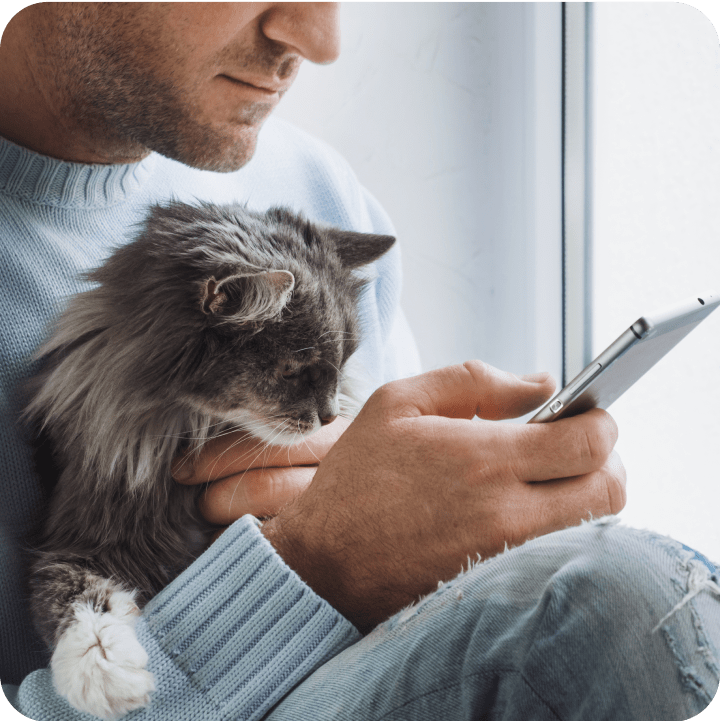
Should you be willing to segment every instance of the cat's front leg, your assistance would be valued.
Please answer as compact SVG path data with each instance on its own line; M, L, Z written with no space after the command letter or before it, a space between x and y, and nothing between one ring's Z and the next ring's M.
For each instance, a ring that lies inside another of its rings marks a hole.
M136 637L134 627L140 612L133 593L110 581L71 564L64 563L45 568L35 575L33 602L37 619L41 605L45 607L46 617L37 624L47 634L54 624L54 647L50 664L55 689L76 708L105 720L117 719L130 711L147 705L155 687L153 675L146 669L148 656Z

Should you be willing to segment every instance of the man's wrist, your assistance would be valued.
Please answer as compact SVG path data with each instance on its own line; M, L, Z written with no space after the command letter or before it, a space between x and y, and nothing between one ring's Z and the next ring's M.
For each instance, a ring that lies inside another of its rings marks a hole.
M285 563L296 572L305 583L337 609L337 593L333 593L332 584L328 584L326 580L330 566L335 564L324 563L319 559L326 554L308 548L307 533L295 532L297 526L293 515L286 508L284 512L263 522L261 526L261 531Z
M261 531L287 565L318 595L324 599L362 632L369 631L382 620L375 611L368 613L368 604L363 599L363 594L358 591L351 582L351 576L357 575L348 573L347 564L337 554L317 543L310 546L308 538L317 538L316 534L309 533L307 528L298 531L305 524L286 508L284 512L264 522L261 527Z

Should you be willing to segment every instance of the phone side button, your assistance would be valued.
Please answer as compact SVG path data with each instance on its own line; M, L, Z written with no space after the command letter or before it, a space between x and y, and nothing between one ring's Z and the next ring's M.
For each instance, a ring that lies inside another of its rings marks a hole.
M555 400L549 407L550 410L554 413L558 412L563 406L563 403L559 400Z
M572 396L579 392L586 385L599 373L602 368L602 364L597 363L578 379L572 386L568 388L568 393Z

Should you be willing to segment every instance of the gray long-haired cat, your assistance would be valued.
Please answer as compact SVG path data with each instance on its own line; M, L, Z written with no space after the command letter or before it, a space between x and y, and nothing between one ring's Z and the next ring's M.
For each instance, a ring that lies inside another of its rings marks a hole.
M104 266L87 276L98 285L72 299L49 341L39 351L46 364L36 380L25 416L49 438L61 470L31 573L31 606L38 630L53 651L51 666L56 689L79 709L109 720L148 703L155 683L133 629L140 608L207 547L213 528L198 515L195 502L200 488L175 484L170 475L171 463L180 451L199 449L205 441L235 426L270 444L292 444L337 416L342 367L357 347L359 331L357 304L365 281L351 271L377 259L392 246L394 238L319 227L285 209L275 208L262 215L237 206L187 205L178 202L153 208L137 239L116 251Z

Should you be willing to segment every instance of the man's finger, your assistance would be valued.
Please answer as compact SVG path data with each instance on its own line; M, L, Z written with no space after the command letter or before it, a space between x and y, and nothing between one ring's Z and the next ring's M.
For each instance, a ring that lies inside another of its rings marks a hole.
M215 480L237 474L249 469L315 465L322 459L351 422L344 418L336 418L334 421L310 436L304 438L292 446L279 446L269 445L250 436L244 430L223 435L208 442L197 457L189 455L178 458L173 465L172 473L176 481L185 484L197 484Z
M581 415L544 424L527 424L507 427L502 439L508 442L508 451L515 450L507 455L514 475L521 481L546 481L583 475L599 470L607 461L615 445L618 436L617 425L608 413L599 409L593 409Z
M315 475L317 467L306 467L255 469L214 482L202 493L198 501L199 508L204 518L212 523L228 525L247 513L259 517L270 517L276 515L281 508L293 500L306 489Z
M464 363L440 369L384 386L381 390L389 404L393 404L398 416L431 415L470 419L476 416L489 420L496 420L519 417L532 410L550 397L555 387L554 381L549 374L544 373L522 377L500 370L480 361L472 360Z
M545 424L513 424L424 416L399 421L400 430L424 438L423 452L440 454L450 447L456 448L455 456L466 459L462 472L465 478L481 483L500 480L504 483L546 481L581 476L598 470L605 464L613 449L617 438L617 427L612 417L603 410L594 409L582 415Z
M577 524L579 516L588 519L619 513L626 503L626 471L617 453L613 452L601 468L586 475L541 483L528 484L529 497L532 501L526 505L526 522L532 527L544 524L543 534Z

